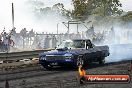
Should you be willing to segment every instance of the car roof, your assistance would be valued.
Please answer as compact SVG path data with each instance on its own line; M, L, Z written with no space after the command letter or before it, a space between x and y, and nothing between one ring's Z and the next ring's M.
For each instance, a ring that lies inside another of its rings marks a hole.
M79 41L86 41L91 39L73 39L71 40L64 40L64 42L68 42Z
M73 39L73 41L78 41L81 40L79 41L84 40L86 41L91 39Z

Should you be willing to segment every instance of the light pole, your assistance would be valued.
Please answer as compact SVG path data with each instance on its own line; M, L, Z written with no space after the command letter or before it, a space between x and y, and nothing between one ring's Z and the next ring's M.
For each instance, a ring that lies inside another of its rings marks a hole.
M59 24L58 22L57 25L57 33L58 35Z
M12 30L14 27L14 4L12 2Z

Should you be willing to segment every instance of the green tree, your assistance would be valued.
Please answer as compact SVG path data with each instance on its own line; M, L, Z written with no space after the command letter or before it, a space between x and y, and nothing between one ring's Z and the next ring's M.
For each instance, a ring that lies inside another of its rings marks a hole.
M58 3L52 6L54 7L51 8L55 8L58 9L59 13L60 11L62 15L69 17L71 16L71 12L65 9L63 4L62 3Z
M73 1L74 9L72 12L73 19L74 18L83 18L84 16L84 18L88 15L90 15L95 7L94 3L93 5L93 0L88 0L90 1L86 0L71 0Z
M119 14L119 16L122 12L123 11L118 8L122 6L122 5L119 0L72 0L74 6L74 10L72 12L73 17L85 17L83 18L90 16L88 15L97 14L105 17L106 16L111 16L117 14Z

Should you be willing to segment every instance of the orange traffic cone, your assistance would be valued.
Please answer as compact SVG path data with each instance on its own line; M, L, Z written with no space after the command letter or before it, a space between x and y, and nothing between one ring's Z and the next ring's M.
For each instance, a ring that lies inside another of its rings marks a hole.
M5 83L5 88L9 88L9 83L7 79Z

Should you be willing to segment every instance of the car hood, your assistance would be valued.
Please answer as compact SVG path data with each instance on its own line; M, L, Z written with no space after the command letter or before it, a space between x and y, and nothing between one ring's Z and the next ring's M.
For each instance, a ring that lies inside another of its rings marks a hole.
M55 49L57 50L52 50L47 52L41 53L40 56L53 55L59 55L72 54L78 54L78 50L76 49Z

